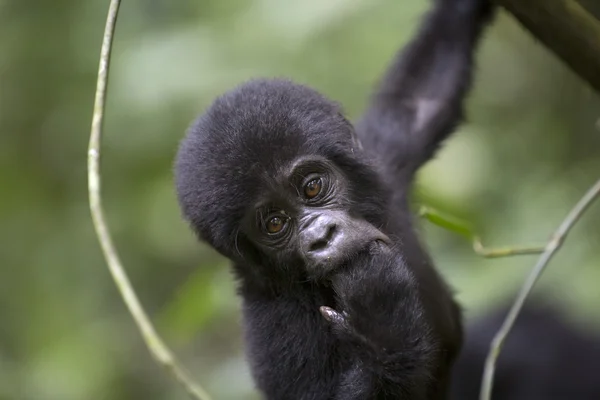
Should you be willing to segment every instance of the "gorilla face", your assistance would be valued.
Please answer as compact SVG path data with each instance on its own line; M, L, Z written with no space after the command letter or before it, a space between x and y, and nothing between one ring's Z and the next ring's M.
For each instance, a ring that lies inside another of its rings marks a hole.
M315 278L326 275L377 240L389 244L387 236L377 229L354 209L347 177L334 164L322 157L312 156L295 159L274 177L264 176L264 183L256 200L247 211L242 227L242 231L260 251L276 264L299 260L308 275Z

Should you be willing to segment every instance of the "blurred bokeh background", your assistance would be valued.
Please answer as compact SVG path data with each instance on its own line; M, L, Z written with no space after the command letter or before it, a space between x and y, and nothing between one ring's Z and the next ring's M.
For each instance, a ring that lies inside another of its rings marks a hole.
M196 241L179 215L172 182L172 162L180 139L191 120L217 95L249 77L286 76L316 88L344 104L351 118L359 115L371 87L399 46L409 39L429 3L425 0L224 0L124 0L117 28L106 121L103 164L105 207L122 259L142 300L161 333L200 382L218 399L256 399L243 354L237 297L225 260ZM3 1L0 9L0 399L72 400L91 399L183 399L187 396L151 359L106 269L91 226L87 202L86 153L99 53L108 0ZM469 119L435 160L422 171L414 202L427 204L472 223L488 245L542 244L581 195L600 175L600 98L507 16L502 13L482 44L478 57L478 77L468 104ZM423 222L422 230L438 266L454 287L469 319L512 297L536 259L530 256L489 261L476 256L465 238ZM534 291L536 296L564 310L573 324L600 330L600 205L594 206L578 225Z

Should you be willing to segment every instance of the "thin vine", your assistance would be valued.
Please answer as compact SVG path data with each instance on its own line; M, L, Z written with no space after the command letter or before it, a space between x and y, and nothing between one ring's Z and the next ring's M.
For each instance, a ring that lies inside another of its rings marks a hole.
M120 260L104 216L101 194L101 175L100 168L102 132L113 37L119 8L121 0L111 0L108 13L102 44L90 137L88 151L88 185L90 209L95 230L111 275L149 350L157 362L170 372L183 386L190 396L197 400L210 400L210 397L203 388L194 383L189 374L179 363L157 333L138 299Z
M591 204L600 196L600 180L598 180L586 193L578 202L569 213L547 243L543 252L524 283L509 311L502 325L492 340L484 368L482 384L480 394L480 400L490 400L493 384L496 362L506 338L510 332L523 306L533 287L554 255L561 247L568 234L572 228Z

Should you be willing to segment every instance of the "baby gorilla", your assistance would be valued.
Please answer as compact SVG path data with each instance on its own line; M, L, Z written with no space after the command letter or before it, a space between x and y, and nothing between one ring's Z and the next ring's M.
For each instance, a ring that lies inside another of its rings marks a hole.
M435 315L425 312L416 279L401 258L399 250L385 232L390 232L390 191L386 189L375 169L356 146L351 125L344 119L335 105L310 89L287 82L258 80L244 85L216 100L212 107L198 120L181 148L177 165L178 190L184 213L200 236L233 261L240 284L249 357L259 388L271 399L342 399L397 398L401 393L418 400L437 386L430 368L441 363L446 352L454 353L458 343L454 338L449 348L443 348L441 332L432 332ZM431 272L431 282L421 282L426 287L434 286L442 303L453 304L441 281ZM456 326L444 328L458 339L458 321L452 321ZM318 311L323 306L322 312L334 325L333 331Z
M445 399L450 369L460 347L462 338L460 311L415 234L408 204L409 190L417 169L426 162L461 119L462 102L471 80L472 53L483 26L489 19L491 7L487 0L438 0L425 20L421 32L391 66L356 130L343 115L339 106L313 90L284 80L253 80L223 95L194 123L182 144L176 162L177 193L184 215L198 236L232 261L242 301L247 352L256 384L267 399L343 400L360 399Z

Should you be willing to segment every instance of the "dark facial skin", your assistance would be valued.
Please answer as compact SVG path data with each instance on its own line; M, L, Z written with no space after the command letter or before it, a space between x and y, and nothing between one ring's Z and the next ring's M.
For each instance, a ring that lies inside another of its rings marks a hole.
M176 164L177 193L183 214L199 237L232 261L241 299L247 357L258 389L268 400L345 400L382 399L445 400L450 371L462 343L461 315L457 304L417 237L409 205L409 195L416 170L427 161L462 119L462 102L470 85L473 53L483 28L490 19L492 7L488 0L436 0L413 41L394 59L356 127L345 118L339 106L312 89L283 80L254 80L222 95L194 122L180 148Z
M266 185L260 194L260 200L248 211L243 231L262 252L272 259L301 259L309 279L321 279L326 276L373 243L379 241L390 244L390 240L387 236L357 214L353 212L346 177L335 165L320 157L305 157L297 160L288 168L281 171L281 176L273 180L265 176Z

